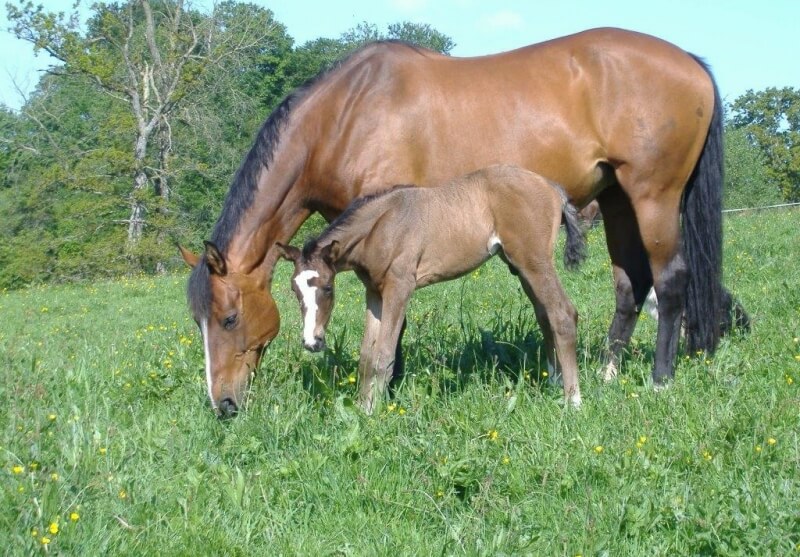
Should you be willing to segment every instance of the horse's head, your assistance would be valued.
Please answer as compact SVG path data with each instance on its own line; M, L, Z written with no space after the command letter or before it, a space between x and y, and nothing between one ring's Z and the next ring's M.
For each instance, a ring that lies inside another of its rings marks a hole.
M294 272L292 278L292 288L300 302L303 325L303 343L306 349L313 352L319 351L325 348L325 332L334 305L334 281L336 270L333 261L333 255L339 243L334 241L322 247L302 250L292 246L277 243L276 247L280 256L294 263Z
M233 417L244 402L250 379L255 372L265 347L278 334L280 323L279 313L266 283L266 277L233 272L229 272L225 257L214 244L207 241L204 256L199 257L181 248L182 257L193 269L187 289L188 301L195 320L200 328L204 345L206 378L211 404L220 417Z

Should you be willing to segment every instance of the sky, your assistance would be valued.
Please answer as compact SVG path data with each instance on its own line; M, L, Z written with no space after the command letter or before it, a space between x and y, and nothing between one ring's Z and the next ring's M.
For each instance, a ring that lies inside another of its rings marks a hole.
M800 42L795 38L800 24L800 0L726 0L681 0L659 1L633 0L562 0L557 2L530 0L319 0L247 0L271 9L298 45L320 37L337 38L344 32L363 22L374 24L383 32L389 24L405 21L428 24L453 39L456 45L451 54L455 56L475 56L504 51L595 27L608 26L620 27L658 36L702 57L711 65L724 100L730 103L749 89L757 91L772 87L800 87ZM0 16L0 102L16 110L37 83L41 72L54 62L45 53L34 56L32 44L16 39L7 29L9 25L4 6ZM51 11L69 11L76 0L33 0ZM194 0L193 6L208 11L213 0ZM82 0L80 8L85 15L92 0Z

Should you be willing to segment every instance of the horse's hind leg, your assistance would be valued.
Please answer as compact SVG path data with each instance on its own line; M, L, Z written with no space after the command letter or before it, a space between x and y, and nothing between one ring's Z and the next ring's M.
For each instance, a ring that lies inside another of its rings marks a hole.
M608 381L617 376L622 351L626 348L634 331L639 312L653 281L647 254L640 236L637 220L630 202L619 186L611 186L598 197L603 219L615 286L616 309L608 334L608 349L603 377Z

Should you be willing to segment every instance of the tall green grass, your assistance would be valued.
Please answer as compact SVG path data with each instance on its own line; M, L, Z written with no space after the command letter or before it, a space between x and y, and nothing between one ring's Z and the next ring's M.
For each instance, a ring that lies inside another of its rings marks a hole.
M598 376L604 338L613 310L612 284L601 229L589 233L590 259L579 272L560 274L581 315L579 355L584 406L578 411L563 407L559 390L546 383L534 315L515 279L495 260L465 278L419 291L412 302L405 340L407 376L391 406L367 418L353 407L364 295L352 274L340 275L327 355L311 355L302 351L298 308L289 288L289 264L279 266L273 288L283 315L282 333L268 350L245 411L234 421L217 422L206 400L201 340L184 304L185 275L24 290L0 294L0 476L0 546L6 554L139 555L785 555L800 552L800 276L797 246L800 211L730 216L726 222L725 282L752 315L753 333L725 338L713 358L681 356L673 386L659 393L648 386L655 332L653 321L641 319L618 381L604 385Z

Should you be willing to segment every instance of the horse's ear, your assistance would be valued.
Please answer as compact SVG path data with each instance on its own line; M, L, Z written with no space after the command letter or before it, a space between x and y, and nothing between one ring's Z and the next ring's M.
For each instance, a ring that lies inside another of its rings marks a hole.
M207 241L205 243L205 255L208 266L211 273L212 274L220 276L225 276L227 273L227 268L224 256L222 254L214 243Z
M298 248L290 245L286 245L279 242L276 242L275 246L277 250L279 256L287 260L294 262L300 258L301 254L301 250Z
M334 262L338 258L340 245L338 241L335 240L330 243L324 246L320 251L320 255L325 263L331 266L334 266Z
M178 248L184 261L192 268L196 266L199 261L199 256L198 256L184 248L184 247L178 244Z

